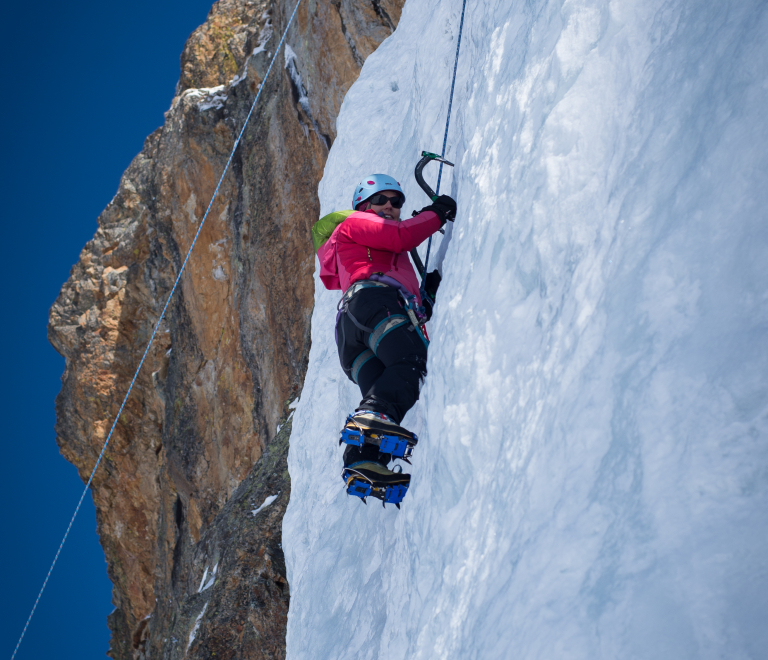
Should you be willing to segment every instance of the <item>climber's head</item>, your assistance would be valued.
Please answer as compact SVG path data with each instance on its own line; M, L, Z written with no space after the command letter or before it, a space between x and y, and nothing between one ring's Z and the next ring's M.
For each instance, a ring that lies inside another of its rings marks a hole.
M356 210L364 210L371 209L379 215L390 219L399 220L401 208L405 201L405 196L399 183L392 177L382 174L375 174L362 180L355 189L352 206Z

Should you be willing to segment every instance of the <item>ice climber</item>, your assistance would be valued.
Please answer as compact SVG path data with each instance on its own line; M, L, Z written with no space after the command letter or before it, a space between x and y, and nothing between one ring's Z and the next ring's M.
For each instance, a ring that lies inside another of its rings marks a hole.
M343 290L336 322L336 339L341 366L348 377L360 387L362 398L355 412L348 417L341 438L345 443L343 476L348 493L365 499L367 494L398 505L410 484L410 475L387 468L393 457L407 460L418 438L399 424L418 398L420 383L426 374L427 342L422 324L431 317L433 301L441 279L437 270L428 274L421 292L418 279L408 256L409 252L455 217L456 202L445 194L409 219L400 221L405 196L399 183L389 175L375 174L360 182L353 194L353 211L341 211L324 216L313 228L313 237L321 266L320 277L326 288Z

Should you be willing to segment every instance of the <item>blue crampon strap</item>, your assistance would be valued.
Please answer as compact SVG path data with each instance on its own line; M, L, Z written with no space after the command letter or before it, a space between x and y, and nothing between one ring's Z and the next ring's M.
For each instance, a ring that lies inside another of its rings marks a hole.
M383 501L385 503L399 504L403 499L408 490L408 486L400 484L394 485L386 488L385 495Z
M350 429L344 428L341 433L341 441L347 444L355 446L361 446L365 443L365 438L363 432Z
M380 453L388 453L397 458L403 457L408 446L407 440L399 436L392 436L386 435L381 437L381 441L379 447Z
M453 73L445 131L441 157L445 158L447 138L451 116L452 104L454 93L458 61L465 14L466 0L463 0L461 17ZM423 290L425 283L432 240L430 235L425 259L421 287ZM439 196L440 185L443 168L443 163L441 162L439 168L439 172L435 194Z
M347 493L350 495L354 495L363 499L370 495L372 491L372 486L366 482L358 479L356 479L351 483L347 489Z

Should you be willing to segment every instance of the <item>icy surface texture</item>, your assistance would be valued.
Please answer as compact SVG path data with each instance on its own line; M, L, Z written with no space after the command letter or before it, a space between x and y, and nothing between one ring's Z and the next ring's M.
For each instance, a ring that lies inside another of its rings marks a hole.
M444 277L430 334L429 374L419 402L403 423L421 436L414 459L412 485L401 511L344 495L338 432L361 396L339 367L333 331L338 295L317 283L309 370L296 414L289 459L293 490L283 529L291 592L288 659L654 659L760 658L768 648L768 340L768 4L751 0L704 2L629 0L618 2L473 2L467 12L447 157L458 165L443 178L442 189L458 198L458 217L439 255ZM347 208L350 191L365 173L386 172L398 177L408 196L404 212L428 203L411 175L420 151L441 148L460 9L459 1L408 0L398 30L369 58L344 103L320 191L322 214Z

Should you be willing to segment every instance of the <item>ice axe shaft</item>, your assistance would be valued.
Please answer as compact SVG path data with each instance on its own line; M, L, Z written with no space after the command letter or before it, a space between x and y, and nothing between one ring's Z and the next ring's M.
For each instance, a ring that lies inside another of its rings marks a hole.
M415 247L409 252L413 260L417 270L420 276L424 277L424 265Z
M455 165L437 154L430 152L422 151L422 157L416 165L414 174L418 184L433 202L438 198L437 194L426 182L423 177L422 171L429 162L434 161L442 163L453 167ZM426 275L425 266L422 262L415 248L410 252L418 271L422 278L422 285Z

